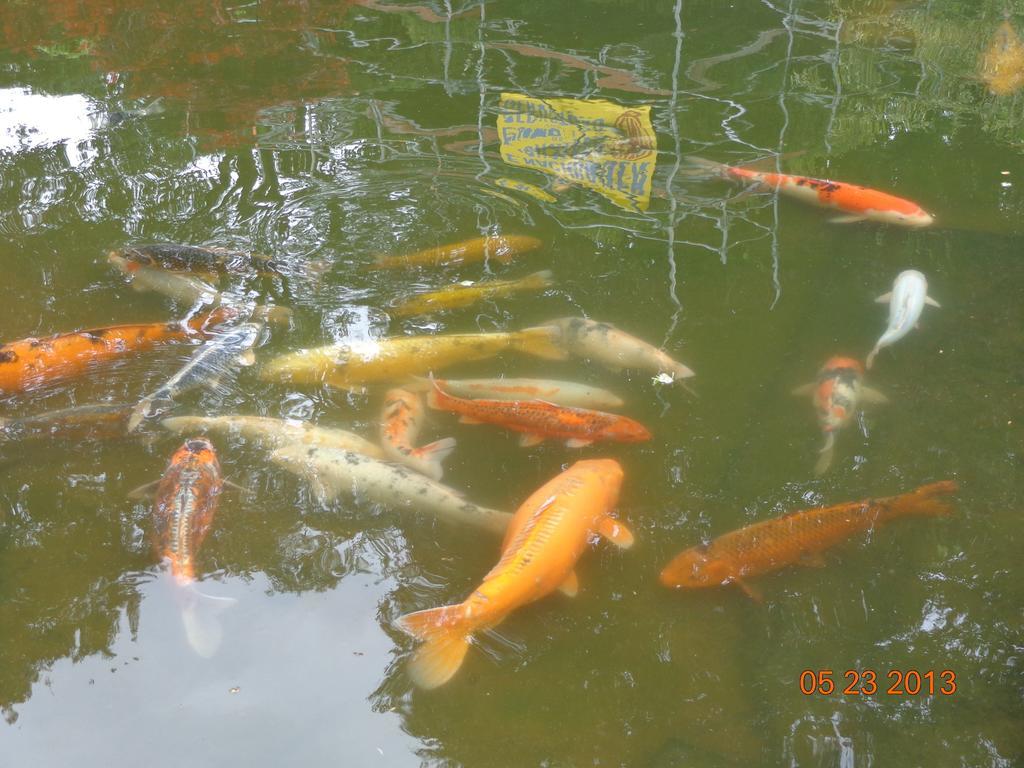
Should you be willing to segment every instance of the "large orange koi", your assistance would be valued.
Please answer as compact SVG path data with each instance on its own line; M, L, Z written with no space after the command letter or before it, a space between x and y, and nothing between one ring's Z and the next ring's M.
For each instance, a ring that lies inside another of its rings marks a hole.
M837 210L840 214L831 221L838 223L847 223L867 220L915 228L925 227L933 224L933 217L914 202L874 189L847 183L780 173L760 172L747 168L727 165L691 156L687 161L695 171L717 175L723 178L772 190L816 206Z
M24 392L44 384L80 376L95 367L163 344L187 341L196 337L204 338L208 327L231 319L237 313L226 306L193 318L186 323L176 322L112 326L61 334L45 338L29 338L0 345L0 395Z
M434 388L428 395L428 404L433 408L460 414L462 423L492 423L522 434L520 445L526 447L533 446L549 438L565 440L568 447L582 447L596 441L637 442L649 440L652 434L639 422L620 415L589 409L560 406L541 400L511 401L507 400L465 399L448 395L435 382Z
M759 599L757 593L745 583L745 579L778 570L797 563L822 564L821 552L877 525L903 516L943 516L951 513L951 506L945 497L956 492L958 487L954 481L943 481L920 487L911 493L885 498L873 499L790 513L725 534L708 543L687 549L671 561L659 575L663 585L676 588L699 588L735 583L753 598Z
M558 589L571 596L576 595L578 583L574 568L594 532L625 548L633 543L632 533L610 515L617 501L623 475L621 467L613 459L579 461L533 493L515 513L499 563L484 577L483 582L463 603L411 613L398 619L398 625L409 634L426 642L416 653L410 665L410 673L417 684L425 688L434 688L448 681L461 665L474 634L498 625L513 611Z

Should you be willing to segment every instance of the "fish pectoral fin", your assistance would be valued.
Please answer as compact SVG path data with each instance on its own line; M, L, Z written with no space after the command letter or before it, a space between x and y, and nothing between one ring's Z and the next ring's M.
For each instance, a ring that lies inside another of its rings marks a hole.
M148 499L154 495L161 480L159 479L140 486L134 489L127 494L127 498L134 500L143 500Z
M925 303L933 307L937 308L941 308L941 304L929 296L925 296Z
M865 221L868 217L861 215L851 214L842 215L833 217L828 220L830 223L837 224L845 224Z
M558 588L558 591L569 597L576 597L579 590L579 584L577 575L575 571L571 571Z
M485 423L480 420L468 415L461 415L459 421L460 423L467 424L480 424Z
M886 395L879 391L870 387L867 387L862 385L860 389L860 396L863 402L870 404L889 404L889 399Z
M738 577L734 577L730 581L735 584L750 598L756 602L763 603L764 599L763 593L758 589L749 584L744 580Z
M242 486L229 480L224 479L223 482L224 486L228 487L254 499L257 493L253 489Z
M619 547L624 549L632 546L634 542L634 537L631 531L621 521L609 516L605 516L598 524L597 529L597 533Z
M821 568L825 567L827 563L823 555L819 552L813 552L810 551L802 553L799 559L801 564L808 567Z
M892 292L888 292L881 295L875 299L875 303L887 303L891 301L892 296Z
M817 384L816 380L802 385L801 385L791 390L791 394L795 396L809 396L813 394Z
M569 438L565 443L566 446L570 448L581 448L592 444L592 440L580 438Z
M545 438L543 435L530 433L523 433L519 439L519 446L525 448L532 447L544 442Z
M249 349L239 355L237 359L239 364L244 367L253 366L256 362L255 352L251 349Z

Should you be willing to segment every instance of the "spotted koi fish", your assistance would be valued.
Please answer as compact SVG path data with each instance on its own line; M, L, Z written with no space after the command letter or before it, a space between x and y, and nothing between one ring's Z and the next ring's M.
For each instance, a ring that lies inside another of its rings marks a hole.
M623 548L633 545L633 537L629 530L610 515L618 499L623 473L620 464L610 459L579 461L533 493L517 511L509 528L500 560L463 603L406 614L397 620L398 626L413 637L425 641L415 654L409 668L411 676L419 687L434 688L447 682L460 668L474 634L497 626L514 610L544 597L557 589L571 597L578 592L578 580L574 568L595 532Z
M839 215L831 220L836 223L848 223L868 220L914 228L930 226L934 219L916 203L878 190L847 183L779 173L760 172L747 168L727 165L691 156L687 161L693 172L720 176L725 179L769 189L810 204L839 211Z
M858 360L848 357L836 356L829 359L820 370L816 381L798 388L793 393L798 395L811 394L822 431L825 435L825 444L814 472L819 475L825 474L831 464L834 453L835 434L850 422L855 414L861 401L881 404L889 401L883 394L863 385L864 367Z
M687 549L671 561L660 574L662 584L671 588L700 588L732 583L738 585L751 597L760 600L760 595L745 582L746 578L779 570L794 564L823 565L822 552L856 535L896 518L911 516L945 516L952 512L947 497L959 489L954 481L943 481L920 487L913 492L886 498L870 499L827 507L793 512L722 535L708 543Z
M428 403L432 408L461 414L460 422L469 424L490 423L521 433L520 445L528 448L550 438L565 440L566 445L571 448L583 447L596 441L641 442L651 439L651 433L640 423L623 416L594 410L560 406L540 400L509 401L505 400L463 399L446 394L435 381L434 388L428 394Z
M61 334L45 338L29 338L0 345L0 396L29 391L43 385L80 376L97 367L153 348L159 345L184 342L209 336L207 329L235 317L236 312L228 307L222 307L193 318L186 323L172 322L112 326Z
M113 253L136 264L181 272L195 272L210 275L256 271L261 272L276 273L278 268L269 256L250 252L233 250L221 247L165 243L129 246Z
M396 387L386 392L381 429L381 442L385 452L390 459L403 464L435 480L441 480L443 475L442 463L456 447L456 441L452 438L444 438L418 448L414 445L423 421L424 408L421 396Z
M535 250L543 244L540 240L531 236L519 235L502 235L476 238L426 249L409 254L394 256L379 256L373 266L378 269L388 269L423 266L440 266L482 261L492 259L507 263L519 254Z

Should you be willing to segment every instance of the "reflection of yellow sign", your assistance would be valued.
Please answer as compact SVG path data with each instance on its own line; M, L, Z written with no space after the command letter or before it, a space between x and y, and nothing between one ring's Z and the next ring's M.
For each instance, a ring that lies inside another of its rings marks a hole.
M497 122L502 160L511 165L536 169L599 192L621 207L643 211L648 207L656 158L656 139L650 120L650 106L626 108L604 100L540 99L505 92L501 97Z

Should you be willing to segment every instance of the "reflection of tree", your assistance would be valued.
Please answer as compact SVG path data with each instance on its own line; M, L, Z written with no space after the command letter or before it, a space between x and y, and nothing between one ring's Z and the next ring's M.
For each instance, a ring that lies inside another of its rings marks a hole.
M31 3L5 3L0 6L0 46L30 57L60 51L87 55L94 69L107 73L108 79L123 82L125 97L137 98L167 97L185 104L190 131L217 145L251 140L258 112L265 107L339 93L348 87L346 62L329 51L337 40L337 30L350 3L331 0L297 0L232 7L205 0L185 0L171 4L150 0L43 0Z

